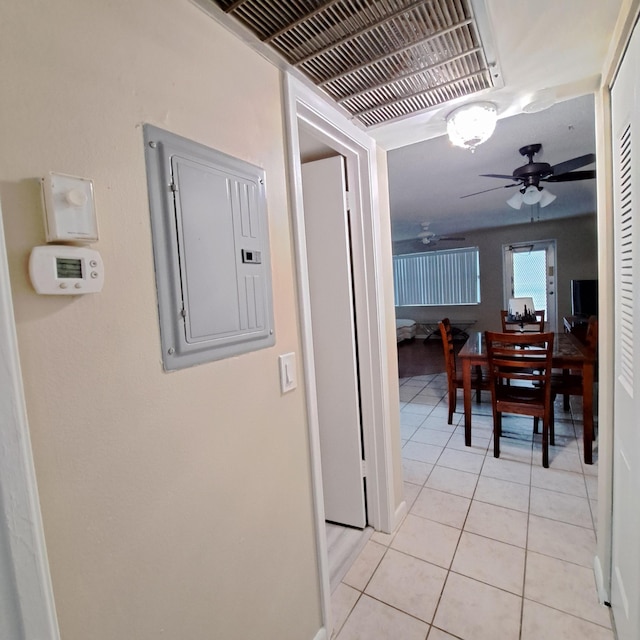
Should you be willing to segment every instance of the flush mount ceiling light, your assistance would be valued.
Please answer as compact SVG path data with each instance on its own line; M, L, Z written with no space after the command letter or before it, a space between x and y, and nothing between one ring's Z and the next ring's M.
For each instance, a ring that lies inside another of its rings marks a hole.
M446 119L448 136L452 144L473 151L480 144L486 141L494 132L497 120L497 110L495 104L488 102L475 102L460 107L449 114Z
M531 185L519 191L506 201L508 205L515 209L520 209L523 204L532 205L537 204L541 207L545 207L552 203L556 198L556 196L542 187L538 187L534 185Z

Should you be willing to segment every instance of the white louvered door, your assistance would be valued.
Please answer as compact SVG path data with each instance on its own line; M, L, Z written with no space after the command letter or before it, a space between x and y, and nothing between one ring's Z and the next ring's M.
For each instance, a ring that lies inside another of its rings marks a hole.
M640 512L637 504L640 493L640 441L638 425L640 406L638 332L634 332L634 320L640 318L640 297L635 290L635 272L639 245L636 194L639 176L638 151L638 137L640 133L640 102L638 95L640 88L637 72L640 62L640 34L636 28L612 90L612 104L614 175L615 277L614 446L613 470L614 475L613 502L611 602L619 640L637 640L640 636Z

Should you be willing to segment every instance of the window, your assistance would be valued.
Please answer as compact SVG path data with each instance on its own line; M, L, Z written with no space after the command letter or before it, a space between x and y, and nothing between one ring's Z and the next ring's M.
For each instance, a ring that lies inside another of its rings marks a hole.
M546 250L536 250L517 252L513 252L513 277L514 297L532 297L534 302L534 309L547 311L547 300L546 289L547 273Z
M480 304L480 294L479 251L477 247L435 251L393 256L395 301L395 306L428 306L451 305Z
M555 291L556 240L540 240L534 242L503 245L503 267L504 309L507 308L508 300L513 297L533 297L535 310L545 310L545 324L549 331L555 331L557 326L557 311Z

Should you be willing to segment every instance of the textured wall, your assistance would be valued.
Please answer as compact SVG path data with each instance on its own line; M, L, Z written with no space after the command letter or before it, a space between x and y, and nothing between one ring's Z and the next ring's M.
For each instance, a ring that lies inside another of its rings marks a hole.
M312 638L321 625L303 386L283 397L279 392L277 355L300 350L286 187L280 77L277 71L186 0L88 1L60 0L54 3L33 2L5 3L0 11L0 67L2 79L0 183L20 350L48 552L62 637L68 640L247 638ZM146 121L266 168L272 262L276 347L170 374L162 372L141 124ZM37 179L50 170L94 179L100 236L97 248L105 261L106 281L102 294L75 298L36 296L29 283L26 266L30 248L45 241Z

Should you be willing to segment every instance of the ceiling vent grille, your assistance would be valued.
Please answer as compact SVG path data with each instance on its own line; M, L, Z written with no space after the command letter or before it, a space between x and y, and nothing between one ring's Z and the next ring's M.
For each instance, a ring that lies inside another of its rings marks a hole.
M255 33L262 42L271 46L290 64L299 70L355 118L368 127L392 121L493 87L494 83L469 0L301 0L212 0L226 13L234 17Z

